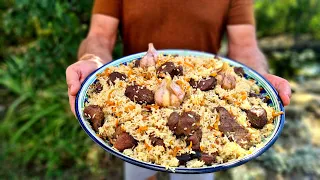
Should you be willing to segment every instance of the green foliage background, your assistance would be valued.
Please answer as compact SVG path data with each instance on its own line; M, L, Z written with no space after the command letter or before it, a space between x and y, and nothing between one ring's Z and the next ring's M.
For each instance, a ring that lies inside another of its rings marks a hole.
M76 53L81 40L85 37L88 30L92 1L60 0L43 0L39 1L21 0L0 0L0 118L0 177L9 178L70 178L74 179L90 177L95 178L104 178L112 171L107 170L113 162L119 162L96 146L82 130L69 109L65 76L65 70L68 65L76 61ZM259 38L284 34L288 34L295 37L306 33L314 40L320 40L320 1L316 0L305 1L301 0L259 0L255 3L258 34ZM298 62L292 61L292 57L302 52L289 52L279 54L278 56L271 53L271 64L275 72L286 77L292 77L299 74L300 65L304 63L306 58ZM261 157L260 161L268 162L266 167L272 168L277 165L278 159L270 154ZM122 51L120 41L114 51L114 59L121 57ZM288 170L290 163L284 160L282 169L274 171L294 171L294 167ZM319 53L311 51L310 62L318 62ZM289 72L283 73L283 68L278 68L290 64ZM313 167L320 167L317 163L307 170L314 174ZM307 164L301 164L298 168L302 167Z

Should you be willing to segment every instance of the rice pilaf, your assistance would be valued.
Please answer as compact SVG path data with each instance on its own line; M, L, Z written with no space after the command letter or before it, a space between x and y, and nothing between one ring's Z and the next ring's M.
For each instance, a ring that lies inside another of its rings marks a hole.
M137 68L134 61L125 65L120 65L117 67L108 67L101 73L97 75L97 80L102 88L97 92L97 88L95 84L91 85L88 91L88 101L84 106L96 105L102 109L104 117L104 123L99 127L97 132L99 136L114 145L116 138L115 134L118 128L133 137L136 142L133 147L124 149L123 154L145 162L153 163L164 166L168 168L177 167L183 165L190 168L208 166L201 158L193 158L189 159L183 164L177 157L186 154L197 154L198 152L192 149L192 142L188 141L186 136L176 135L168 126L168 117L174 112L180 113L191 111L196 112L200 117L199 124L202 132L199 152L214 156L216 160L211 164L218 164L241 158L251 153L261 144L263 139L269 136L274 130L273 119L282 113L277 112L258 96L249 96L253 93L260 95L260 87L251 79L248 80L236 73L233 67L218 58L164 55L158 54L155 66L150 66L146 68L138 67ZM153 92L157 91L163 79L158 77L156 69L166 62L170 62L183 67L183 75L173 76L171 81L176 83L184 91L185 95L180 105L176 107L163 107L156 104L137 103L133 101L125 95L127 86L139 85L145 87ZM199 88L195 88L190 85L190 80L198 81L209 76L217 78L222 72L227 73L235 77L236 84L234 88L230 89L225 89L218 82L212 90L203 91ZM224 133L219 128L221 124L221 118L217 108L222 107L230 113L238 124L248 134L247 139L237 140L233 133ZM252 123L248 120L248 110L256 109L263 108L266 113L267 121L263 128L258 128L252 127ZM117 79L112 83L108 83L109 75L114 72L118 72L126 76L126 80ZM151 137L156 137L163 141L163 145L154 145Z

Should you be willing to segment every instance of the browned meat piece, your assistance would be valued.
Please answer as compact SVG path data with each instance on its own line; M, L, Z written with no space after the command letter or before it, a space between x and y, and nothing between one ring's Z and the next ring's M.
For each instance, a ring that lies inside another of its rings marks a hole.
M220 84L222 88L227 90L230 89L234 89L236 85L236 78L232 75L224 73L219 73L217 77L218 84Z
M179 156L176 156L176 157L179 161L179 165L185 165L187 161L191 160L192 159L190 154L183 154Z
M86 107L85 107L84 111L84 115L90 122L94 130L97 132L99 127L101 127L103 124L105 119L104 118L104 114L101 107L97 105L90 105Z
M175 69L173 74L176 76L182 76L183 74L183 67L181 66L177 66L179 67L175 67L177 68ZM173 77L172 76L172 78L173 78Z
M118 136L124 132L120 125L116 128L115 133L115 138L119 137Z
M200 144L202 137L202 132L200 128L198 130L189 137L188 137L187 141L190 145L190 142L192 142L192 150L196 151L200 150Z
M140 67L140 60L135 60L134 63L134 67Z
M192 152L191 157L193 159L200 159L202 154L202 153L203 152L199 151L196 150L194 155Z
M169 129L179 136L182 135L191 135L194 131L198 129L199 127L198 123L200 119L200 116L196 113L192 111L187 111L189 112L184 112L179 116L180 115L176 112L171 113L168 119L168 123Z
M172 112L169 117L168 120L167 126L168 125L170 130L173 131L175 131L176 128L179 120L179 114L176 112Z
M137 85L131 85L133 86L128 86L125 91L125 96L127 96L130 100L135 102L139 104L154 104L154 93L150 90L145 87Z
M267 114L265 110L266 109L260 108L252 108L251 110L247 110L246 113L248 118L250 122L252 127L259 129L261 129L266 125L267 121Z
M250 92L249 95L249 97L254 97L259 98L264 102L266 103L268 100L268 98L260 94L255 94L257 93Z
M159 138L160 137L150 136L151 144L154 146L161 146L165 147L165 145L163 139Z
M103 90L103 86L102 85L99 81L95 83L94 87L94 91L95 93L99 93Z
M243 77L245 73L244 72L243 68L241 67L234 67L234 72L238 75L242 77Z
M216 109L220 116L220 125L218 126L220 131L221 131L225 134L231 133L234 134L234 138L237 143L241 143L242 140L245 141L248 139L248 130L247 130L242 126L238 124L234 118L225 108L221 107L217 107Z
M174 76L178 76L183 75L183 70L182 66L178 66L177 68L173 62L167 62L163 64L157 69L157 74L159 78L164 78L166 76L167 72L171 77L172 79Z
M129 134L125 132L124 132L119 135L118 136L114 144L114 147L120 151L122 152L122 151L126 149L131 148L137 145L137 143L135 139Z
M177 124L177 128L175 130L175 134L178 135L188 135L192 134L192 131L194 131L199 128L198 121L199 123L200 118L201 117L194 112L190 111L188 112L184 112L180 115L179 120Z
M198 88L202 91L206 91L214 89L215 85L216 87L217 81L214 77L210 76L208 78L202 79L201 80L197 82L193 79L190 80L189 84L194 88Z
M112 72L109 76L109 77L108 81L107 81L109 85L114 84L115 84L115 80L117 79L125 81L127 79L126 75L118 72Z
M197 122L201 121L200 120L200 114L199 116L196 112L192 111L186 111L188 112L183 112L181 116L184 115L184 114L189 116L190 118L192 116L195 120Z
M212 165L215 161L216 163L216 158L217 154L215 153L210 155L206 153L203 153L199 151L195 151L195 154L181 154L181 155L176 157L179 161L179 165L185 165L186 163L187 162L193 159L198 159L204 161L206 165Z
M212 162L213 164L216 160L216 155L214 154L208 155L210 154L205 153L204 152L201 156L200 160L204 161L206 165L212 165Z

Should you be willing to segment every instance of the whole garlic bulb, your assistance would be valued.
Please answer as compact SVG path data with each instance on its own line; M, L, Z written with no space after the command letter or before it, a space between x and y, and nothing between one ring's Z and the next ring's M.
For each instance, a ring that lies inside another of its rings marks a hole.
M158 53L154 47L152 43L149 43L148 45L148 49L147 53L140 61L140 66L143 68L151 66L155 66L156 65Z
M165 80L164 78L158 89L156 90L155 95L155 103L160 106L167 107L171 106L178 107L182 102L184 98L185 94L181 87L174 82L173 82L169 76L166 76Z

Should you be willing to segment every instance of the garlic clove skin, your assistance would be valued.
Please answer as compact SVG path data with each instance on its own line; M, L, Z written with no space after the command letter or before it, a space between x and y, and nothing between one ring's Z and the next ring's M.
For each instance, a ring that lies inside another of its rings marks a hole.
M179 85L174 82L171 82L170 87L170 88L172 91L177 97L180 102L182 102L184 98L185 94L185 93L181 88Z
M233 75L226 73L219 73L217 77L216 77L218 84L220 84L222 88L227 90L234 89L236 85L236 79Z
M162 81L162 82L158 89L156 90L154 100L155 98L155 102L157 105L164 106L169 106L170 104L170 93L168 89L165 87L167 87L167 83L166 81Z
M185 93L181 88L180 86L173 82L172 81L170 77L166 77L162 82L159 87L157 91L156 89L155 96L155 103L160 106L167 107L171 106L178 107L182 102L185 95Z
M149 43L148 45L148 49L147 53L140 61L140 65L143 69L144 68L151 66L155 66L157 61L158 53L154 47L152 43Z
M180 106L181 103L179 98L174 94L171 94L170 99L170 105L176 107Z

